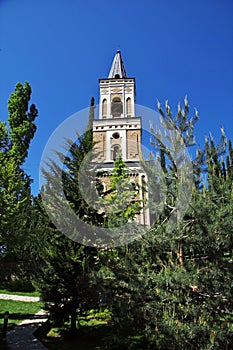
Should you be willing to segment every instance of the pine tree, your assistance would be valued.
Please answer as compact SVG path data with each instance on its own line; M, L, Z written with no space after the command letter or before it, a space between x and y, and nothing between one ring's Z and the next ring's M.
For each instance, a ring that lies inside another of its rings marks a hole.
M80 232L80 228L74 227L74 241L67 237L55 227L48 217L39 198L38 200L39 216L35 228L40 236L40 241L43 242L43 248L39 242L35 243L35 251L41 266L39 274L34 277L42 295L45 301L53 302L53 305L49 307L52 317L56 322L64 320L66 314L71 317L71 331L75 332L77 315L90 308L97 308L99 304L99 296L97 286L92 286L92 275L97 266L97 249L86 245L81 244L77 237L85 236L87 232ZM63 191L72 211L82 220L91 223L102 220L102 216L93 208L87 205L86 201L80 188L80 183L79 174L84 159L88 158L93 147L93 142L91 126L94 115L94 100L92 97L90 108L88 128L83 135L77 135L77 140L74 144L71 140L67 140L67 152L65 156L63 154L57 153L64 161L62 170L53 160L43 172L46 179L46 183L41 191L42 199L44 190L50 200L49 204L56 212L56 216L60 215L59 220L69 223L69 218L65 216L62 210L56 211L61 202L57 188L58 173L62 173Z
M104 213L104 222L107 227L118 227L124 225L130 221L133 221L140 212L142 208L142 203L137 197L139 190L139 186L138 184L133 187L130 178L129 174L127 170L128 169L125 163L122 159L120 153L115 161L114 160L113 170L107 174L110 176L110 182L107 190L101 193L101 198L99 201L99 205L102 209Z
M198 158L193 161L194 171L193 185L191 202L184 217L174 229L167 230L167 224L171 211L176 205L176 165L169 149L161 143L155 132L155 146L163 154L161 158L162 166L166 171L168 190L165 211L157 220L149 233L128 246L117 250L117 254L107 254L107 268L100 274L103 291L103 297L110 306L113 314L113 319L119 332L123 331L122 327L128 330L128 334L140 334L144 341L144 348L166 349L169 343L169 349L230 349L232 338L231 312L232 306L232 265L231 261L232 247L232 179L228 181L231 175L230 146L227 160L220 161L225 144L224 134L217 147L211 137L204 151L198 151ZM186 100L185 106L179 117L175 117L171 122L186 133L190 125L186 118L188 105ZM208 184L204 182L203 171L208 171ZM166 105L167 114L166 118L171 119L170 107ZM192 137L188 135L184 142L187 146ZM161 109L161 114L165 115Z

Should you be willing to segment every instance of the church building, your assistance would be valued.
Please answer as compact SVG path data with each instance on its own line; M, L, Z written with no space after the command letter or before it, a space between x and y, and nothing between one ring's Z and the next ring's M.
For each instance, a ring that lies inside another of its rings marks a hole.
M109 177L113 168L117 155L120 154L123 160L128 167L127 171L129 174L132 187L138 191L137 199L142 201L142 209L135 219L140 225L149 226L150 222L149 214L149 210L145 208L148 195L145 189L147 181L145 173L140 165L142 134L142 122L141 117L135 115L135 99L136 95L135 88L135 79L127 76L126 70L122 59L121 52L117 51L112 63L108 78L99 79L100 96L99 103L99 119L93 120L93 139L96 143L95 148L95 155L94 162L100 164L100 168L103 175L98 176L105 192L108 188L109 182Z

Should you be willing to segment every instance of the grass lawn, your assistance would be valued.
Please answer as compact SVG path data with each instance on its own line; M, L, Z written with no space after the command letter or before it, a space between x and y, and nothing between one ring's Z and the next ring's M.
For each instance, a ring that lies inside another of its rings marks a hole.
M7 300L0 300L0 334L2 333L3 317L5 311L9 311L10 316L9 317L8 325L8 329L10 329L15 325L21 322L25 319L29 318L39 311L43 306L43 302L26 302Z
M10 291L7 289L0 289L0 294L8 294L12 295L27 296L39 297L40 294L37 291L31 292Z
M32 316L36 313L42 308L43 304L42 302L26 302L7 300L0 300L0 349L3 350L7 350L8 348L6 342L1 338L2 334L3 318L5 311L9 311L10 314L8 324L8 330L12 329L13 327L23 321L23 320L28 318Z

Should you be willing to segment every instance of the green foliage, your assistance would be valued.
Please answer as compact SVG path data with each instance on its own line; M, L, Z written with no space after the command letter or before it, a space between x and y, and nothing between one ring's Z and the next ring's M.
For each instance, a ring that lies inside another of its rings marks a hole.
M91 247L85 246L70 239L58 231L50 221L43 206L39 196L35 203L35 231L36 233L34 251L40 266L39 271L36 271L35 278L37 284L44 301L53 303L47 305L55 324L62 324L69 314L71 317L71 328L74 332L76 328L76 319L77 315L92 307L99 307L99 301L98 289L93 287L91 277L93 272L96 268L97 262L97 250ZM47 182L43 190L50 196L50 205L56 210L59 200L60 192L57 191L57 174L62 172L63 190L71 208L80 219L86 218L89 222L97 220L99 216L96 210L87 206L80 190L79 178L78 174L83 160L89 153L93 147L92 134L92 130L87 130L83 136L78 135L78 139L76 144L67 139L68 152L65 156L58 154L61 159L65 159L63 169L61 169L52 161L43 172ZM93 120L94 102L92 98L89 119ZM56 215L61 215L60 220L67 220L61 209ZM75 228L75 235L84 234Z
M125 163L120 156L115 160L113 169L110 175L110 182L109 187L106 191L101 194L102 199L99 199L99 204L103 209L103 211L107 211L104 216L105 224L108 227L118 227L125 224L131 220L132 221L135 217L141 210L141 201L135 199L139 191L132 187L132 185L130 181L130 177L127 171L127 167Z
M52 301L53 305L47 305L50 311L54 320L62 323L62 321L67 313L72 317L71 327L75 330L76 309L79 314L92 307L99 308L99 286L95 284L93 276L99 268L99 260L97 248L88 247L72 241L59 232L50 222L38 198L35 202L35 230L39 236L43 246L39 242L35 244L35 251L41 266L40 272L36 271L36 278L38 286L45 301ZM133 190L129 185L129 176L124 162L120 159L116 160L110 182L110 187L106 201L107 206L112 208L113 216L101 214L95 209L87 205L80 187L86 188L80 184L80 172L84 171L84 180L86 177L95 181L95 174L85 168L84 159L90 161L90 152L93 148L92 131L89 127L82 137L78 135L78 139L76 144L67 139L68 151L65 157L61 154L56 154L62 159L64 159L64 166L62 170L52 161L44 171L47 182L43 190L51 199L49 203L56 210L59 200L60 193L57 189L57 183L58 173L62 173L63 186L63 190L71 208L80 219L86 222L100 225L106 222L110 225L122 224L122 219L126 222L134 217L136 212L136 204L132 204L130 194ZM92 98L90 109L89 118L89 124L92 123L94 110L94 102ZM75 232L76 241L79 234L85 236L85 232ZM119 208L115 212L113 208L116 203ZM63 215L60 219L64 221L68 219ZM61 215L56 212L56 216ZM37 253L36 246L38 247Z
M26 293L36 292L34 287L28 278L22 278L20 279L13 280L2 282L1 284L1 288L4 288L4 293L8 294L8 293L12 294L20 292L25 292L25 294L19 294L22 295L30 295ZM2 289L1 291L0 289L1 293L3 293Z
M11 95L8 104L10 133L11 141L11 155L18 160L19 164L22 164L27 156L30 143L34 135L36 130L36 126L34 122L36 117L38 113L36 108L33 103L29 108L29 103L31 95L31 87L27 81L24 86L20 83L17 84L15 88L15 92Z
M150 209L155 215L153 225L148 234L127 245L113 249L98 249L74 242L59 232L47 216L40 197L32 199L30 191L30 179L22 169L36 128L35 121L37 114L35 105L29 106L31 91L30 84L17 84L14 92L10 97L8 105L9 114L8 123L0 122L0 243L6 243L8 253L0 255L1 264L14 260L20 263L24 261L34 276L34 282L38 287L56 324L62 327L67 317L71 317L70 328L76 330L77 313L83 326L111 320L114 325L115 334L105 338L105 349L167 349L168 343L170 349L229 349L233 341L232 314L233 268L232 263L233 241L232 237L233 217L233 150L231 141L226 142L224 131L218 144L210 137L206 139L205 148L196 152L197 156L192 162L193 168L190 206L183 211L179 206L180 201L186 201L190 168L182 169L184 175L180 179L180 170L185 163L182 147L194 146L194 126L198 119L197 110L193 118L189 118L189 104L185 97L183 109L178 105L177 114L173 117L169 103L165 103L165 113L158 103L164 129L166 142L162 139L161 134L151 126L152 140L155 152L151 156L150 162L144 162L144 168L147 173L154 205ZM67 154L56 154L64 161L62 170L52 161L44 171L47 182L42 190L47 192L55 210L59 205L58 174L62 172L63 188L66 198L75 214L82 220L91 224L112 228L119 227L134 219L143 204L137 197L138 191L131 185L127 167L119 155L114 164L109 189L98 199L102 213L86 202L80 189L80 173L87 177L89 182L96 182L95 172L85 166L90 162L93 145L92 128L95 106L92 97L87 129L83 136L78 135L76 144L67 139ZM23 279L12 281L8 286L12 291L33 288L23 266ZM74 228L74 237L87 234ZM11 314L21 314L14 303ZM62 217L62 210L58 220L68 223L69 218ZM2 312L9 306L6 302L1 302ZM164 186L160 180L161 169L164 175ZM162 205L165 209L158 218Z
M33 291L31 291L29 292L28 290L31 290L32 288L32 284L31 286L30 284L28 289L27 287L27 291L22 291L15 290L13 291L11 290L11 286L9 289L8 284L9 283L1 283L0 288L0 294L8 294L13 295L26 296L39 297L39 293L36 291L34 287L33 287Z
M206 143L205 150L193 161L194 171L193 187L191 202L183 219L172 229L167 230L168 220L172 211L176 210L177 184L178 179L176 164L174 160L175 152L171 153L160 141L159 135L154 132L156 150L161 150L161 165L164 171L168 188L165 210L157 220L148 234L126 247L100 254L103 267L99 273L100 283L102 287L102 296L106 303L111 307L112 317L119 332L125 328L129 329L134 334L145 335L147 344L144 348L166 349L169 343L169 349L230 349L233 338L232 319L232 226L232 177L231 173L232 161L232 155L231 142L226 160L221 159L225 145L225 138L224 133L220 142L216 147L212 138ZM185 100L185 108L179 112L180 118L172 118L169 105L166 105L167 115L163 114L175 128L177 122L182 131L186 135L182 141L187 145L191 143L193 122L189 123L185 113L188 112L188 104ZM208 184L203 179L203 171L208 172ZM117 336L115 348L120 348L120 341ZM190 137L185 133L190 129Z
M34 121L37 116L37 110L34 104L29 106L31 94L31 87L27 81L23 86L20 82L16 85L14 93L12 93L8 102L8 108L9 114L8 118L9 130L6 123L0 121L0 244L5 244L7 248L7 254L0 256L1 260L7 256L12 258L26 261L26 253L24 249L25 243L27 239L27 235L30 218L29 217L31 200L30 185L31 181L23 169L23 165L27 156L30 143L34 135L36 128Z
M55 323L59 325L63 323L69 314L73 319L72 328L76 329L76 320L77 314L83 312L91 307L98 307L99 298L97 290L94 290L91 281L91 275L96 263L96 249L84 246L71 240L58 231L50 222L46 214L41 206L40 216L43 222L38 222L37 238L40 241L35 243L34 251L34 255L38 263L38 267L35 272L34 281L43 299L47 304L46 308L50 311L51 316Z

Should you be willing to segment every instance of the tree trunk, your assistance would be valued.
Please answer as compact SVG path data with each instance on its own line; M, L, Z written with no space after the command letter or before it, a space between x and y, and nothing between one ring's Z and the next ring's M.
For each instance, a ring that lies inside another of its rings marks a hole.
M76 321L77 315L76 310L73 310L70 315L71 317L71 332L76 332L77 328L76 327Z

